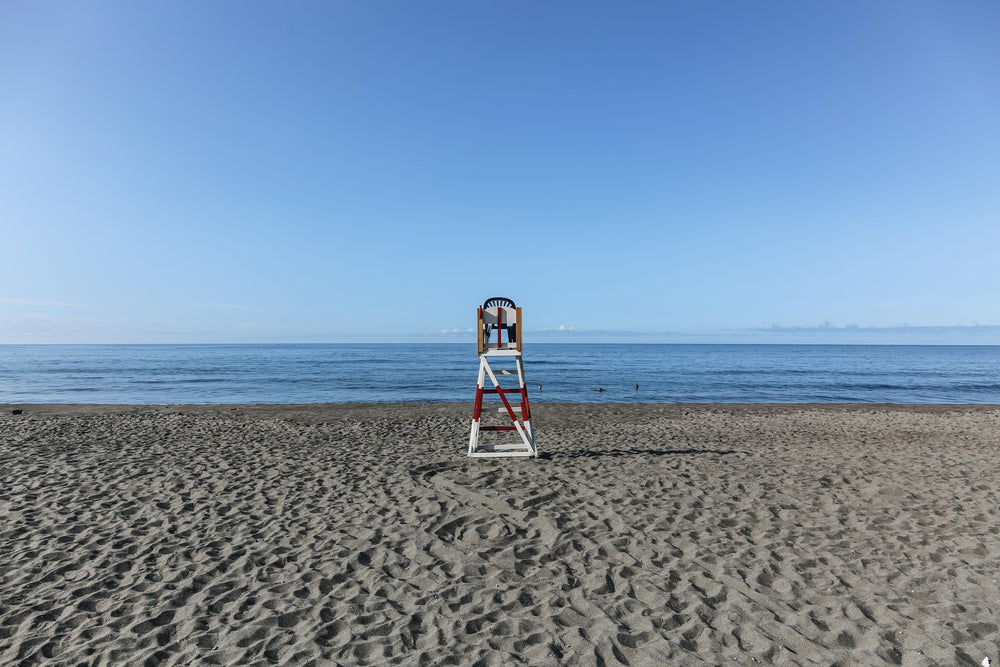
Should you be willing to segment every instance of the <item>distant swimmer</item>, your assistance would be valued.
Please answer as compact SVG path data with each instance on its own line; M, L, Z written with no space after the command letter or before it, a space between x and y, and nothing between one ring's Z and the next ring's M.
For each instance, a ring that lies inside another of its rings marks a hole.
M606 388L599 387L594 390L600 392L606 391Z
M639 387L639 384L637 383L635 383L635 388L638 392Z
M541 391L542 390L542 386L540 383L538 386L538 391Z

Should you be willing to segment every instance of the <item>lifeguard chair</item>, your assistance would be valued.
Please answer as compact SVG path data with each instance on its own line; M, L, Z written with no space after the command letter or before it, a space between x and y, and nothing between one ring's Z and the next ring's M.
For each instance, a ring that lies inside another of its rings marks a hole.
M487 300L477 311L477 351L480 362L468 453L469 457L512 457L516 456L535 457L537 453L534 436L530 420L530 409L524 375L522 356L522 325L521 308L516 306L513 300L502 297L494 297ZM510 419L509 423L502 425L481 425L484 398L486 394L497 394L503 404L496 412L506 414ZM480 441L480 434L484 431L515 431L521 440L511 443L489 443ZM518 379L518 388L502 388L496 375L516 375ZM515 368L502 368L494 370L490 363L513 359ZM507 395L520 395L519 405L512 406ZM484 384L488 375L494 388L486 388Z

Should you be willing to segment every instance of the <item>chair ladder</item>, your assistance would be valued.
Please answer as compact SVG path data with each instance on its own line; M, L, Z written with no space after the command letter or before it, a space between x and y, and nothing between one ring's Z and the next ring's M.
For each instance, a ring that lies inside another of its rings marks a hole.
M536 457L537 451L530 419L530 409L524 375L522 356L519 350L506 349L486 351L480 355L480 363L468 452L469 457ZM484 394L498 394L504 406L497 411L508 415L511 421L508 425L481 425ZM498 444L480 442L480 431L516 431L520 439L518 442ZM494 370L490 364L490 358L513 357L517 370ZM518 377L518 388L505 388L500 385L496 375L512 375L516 373ZM520 405L512 406L507 396L520 394ZM484 387L486 376L492 382L493 388Z

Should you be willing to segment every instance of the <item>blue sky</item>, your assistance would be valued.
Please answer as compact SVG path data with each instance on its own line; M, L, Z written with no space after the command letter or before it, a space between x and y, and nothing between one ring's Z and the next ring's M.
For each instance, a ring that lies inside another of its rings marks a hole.
M1000 342L1000 2L468 2L241 2L0 2L0 343L467 340L477 304L494 294L516 298L535 340L632 340L676 342Z

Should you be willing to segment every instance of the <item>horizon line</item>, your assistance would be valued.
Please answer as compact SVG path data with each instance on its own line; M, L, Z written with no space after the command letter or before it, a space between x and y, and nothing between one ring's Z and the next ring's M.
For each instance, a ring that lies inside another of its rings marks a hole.
M828 342L714 342L612 341L533 341L530 345L663 345L686 346L777 346L818 347L822 346L869 347L999 347L1000 343L917 343L909 342L889 343L849 342L832 343ZM446 340L428 341L374 341L349 340L341 341L221 342L145 342L29 343L0 343L0 347L59 346L261 346L342 345L463 345L474 346L476 341L450 341Z

